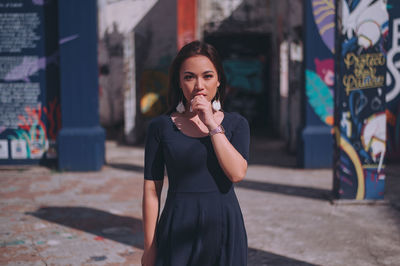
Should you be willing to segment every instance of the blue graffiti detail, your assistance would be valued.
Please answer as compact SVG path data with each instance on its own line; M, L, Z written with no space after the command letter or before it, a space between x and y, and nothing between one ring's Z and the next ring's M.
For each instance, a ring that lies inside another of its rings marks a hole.
M352 51L356 49L357 47L357 37L354 37L348 40L349 41L344 41L342 45L342 56L344 56L350 51Z

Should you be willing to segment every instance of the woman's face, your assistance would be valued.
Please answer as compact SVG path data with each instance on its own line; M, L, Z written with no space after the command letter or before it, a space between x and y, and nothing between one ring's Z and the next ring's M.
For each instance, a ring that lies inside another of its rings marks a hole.
M184 95L188 104L195 96L202 95L210 102L214 97L216 95L217 89L220 84L216 68L210 59L205 56L199 55L197 56L189 57L182 63L179 74L179 81Z

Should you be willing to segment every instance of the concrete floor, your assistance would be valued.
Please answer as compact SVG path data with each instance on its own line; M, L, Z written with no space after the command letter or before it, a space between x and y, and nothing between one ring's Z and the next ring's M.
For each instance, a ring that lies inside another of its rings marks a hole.
M139 265L142 252L141 208L143 159L143 148L137 147L118 146L115 142L107 142L107 164L100 172L82 173L59 172L43 167L4 167L0 169L0 265ZM260 142L253 143L251 163L246 179L237 186L236 190L243 212L249 240L249 265L400 265L400 165L387 165L386 200L377 204L330 203L330 192L332 185L332 170L303 170L294 168L295 158L283 152L283 143L278 141Z

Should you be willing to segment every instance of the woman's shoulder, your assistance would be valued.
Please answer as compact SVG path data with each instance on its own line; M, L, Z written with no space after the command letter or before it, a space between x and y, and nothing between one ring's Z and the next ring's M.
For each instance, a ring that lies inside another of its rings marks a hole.
M165 114L161 114L163 115L160 115L151 119L148 124L148 131L159 131L165 129L168 125L169 121L167 120L170 119L169 115Z
M248 123L247 119L240 114L236 112L224 112L224 122L225 122L231 126L235 127L240 124L244 124L248 125Z
M165 114L160 115L155 117L150 120L149 125L153 125L154 127L154 125L159 126L165 125L168 121L168 119L170 119L169 115Z

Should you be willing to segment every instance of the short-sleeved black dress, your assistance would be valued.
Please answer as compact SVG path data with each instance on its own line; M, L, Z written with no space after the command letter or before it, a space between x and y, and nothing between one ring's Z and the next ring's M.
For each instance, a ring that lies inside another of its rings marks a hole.
M164 175L164 165L166 166L169 184L166 202L156 229L157 257L156 266L207 265L217 265L226 266L235 265L242 266L247 264L247 238L242 215L234 190L233 184L226 176L221 168L215 155L210 137L204 137L196 138L185 135L175 125L170 116L162 115L152 120L148 128L145 152L145 179L152 180L162 180ZM225 129L226 136L239 153L247 160L249 151L249 127L246 119L236 113L225 112L222 124Z

